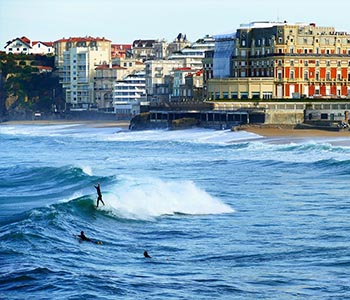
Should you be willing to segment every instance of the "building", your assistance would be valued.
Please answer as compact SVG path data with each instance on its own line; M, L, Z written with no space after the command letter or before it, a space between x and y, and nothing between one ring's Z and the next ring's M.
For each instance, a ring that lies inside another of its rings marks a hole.
M63 53L63 64L60 69L61 82L65 91L67 108L74 110L84 110L97 109L97 104L95 100L94 86L94 82L96 67L103 64L108 64L110 61L110 49L100 49L92 40L89 43L79 44L81 46L71 47Z
M154 44L153 48L154 48L155 59L165 59L169 57L171 55L175 53L179 52L185 48L190 46L191 44L187 39L186 35L179 33L177 37L172 41L174 42L169 43L164 40L158 41Z
M100 38L98 37L96 38L88 36L86 37L75 37L65 38L58 40L54 42L55 56L55 66L59 68L63 65L64 56L64 52L72 48L78 48L76 47L84 48L88 49L89 48L99 52L103 60L100 64L109 64L111 60L111 41L105 38Z
M54 50L53 43L51 42L32 41L26 37L24 36L20 38L16 38L10 41L8 41L5 47L5 52L8 54L12 53L13 54L32 54L47 55L51 54L52 55L54 54Z
M274 98L279 99L302 98L346 98L349 93L350 69L350 34L343 32L338 32L332 27L319 27L312 23L308 24L292 24L285 22L254 22L240 27L233 36L232 67L232 73L223 79L218 72L214 54L214 78L208 81L208 98L213 99L246 99L267 99Z
M202 60L205 58L206 51L214 50L215 42L214 38L209 36L205 36L204 38L200 39L188 46L182 49L181 51L175 52L168 57L169 60L173 60L182 61L184 67L190 67L188 68L199 70L203 68Z
M117 58L121 58L123 59L127 58L132 57L132 45L130 44L111 44L111 56L112 60Z
M114 111L118 118L130 119L134 116L140 113L140 105L147 100L146 99L145 72L138 72L127 76L123 80L119 80L114 83L113 95L113 99Z
M113 90L115 81L123 79L127 75L128 69L123 67L118 66L106 65L100 65L95 68L94 86L95 96L95 102L98 109L103 111L110 112L114 112L113 97Z
M133 57L137 59L141 59L143 61L154 59L156 57L154 45L159 42L156 40L146 40L138 39L140 40L135 40L132 45L133 51Z
M147 97L149 101L158 101L169 100L173 90L169 88L172 86L172 81L169 76L174 77L174 70L180 68L184 67L184 62L181 58L180 60L149 60L145 62L145 67L146 89Z
M180 93L181 87L182 89L185 84L185 78L189 75L196 71L188 67L184 67L182 68L178 68L174 70L174 80L173 85L172 100L178 100L183 99L185 95L182 93Z

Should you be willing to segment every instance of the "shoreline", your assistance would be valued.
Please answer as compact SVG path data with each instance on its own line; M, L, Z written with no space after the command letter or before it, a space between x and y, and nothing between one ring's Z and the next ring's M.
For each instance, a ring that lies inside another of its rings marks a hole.
M13 125L71 125L69 124L85 125L98 128L109 127L116 127L127 128L128 130L130 122L126 120L118 120L114 121L108 120L12 120L10 121L2 122L1 121L0 126Z
M244 131L256 134L260 136L269 138L273 137L278 138L302 138L315 137L324 138L330 137L334 138L341 137L350 137L350 130L338 131L332 131L324 129L296 129L291 126L282 126L274 125L276 126L253 125L244 125L236 130L238 131ZM97 128L116 127L125 129L129 129L130 121L124 120L50 120L10 120L12 121L1 122L0 126L15 125L68 125L72 124L89 126Z
M268 126L261 126L249 125L238 130L240 130L256 134L265 137L286 137L295 138L320 137L318 138L327 137L331 137L335 138L340 137L350 137L350 130L342 131L333 131L324 129L297 129L290 127Z

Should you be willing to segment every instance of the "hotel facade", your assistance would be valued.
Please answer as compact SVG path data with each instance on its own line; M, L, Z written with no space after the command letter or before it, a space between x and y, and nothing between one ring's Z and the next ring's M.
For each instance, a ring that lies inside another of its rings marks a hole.
M254 22L240 27L234 34L216 37L215 49L213 60L213 78L209 78L206 82L207 96L208 100L225 99L291 99L308 98L339 99L348 97L350 90L349 84L350 80L350 34L343 32L338 32L332 27L319 27L314 24L298 24L262 22Z

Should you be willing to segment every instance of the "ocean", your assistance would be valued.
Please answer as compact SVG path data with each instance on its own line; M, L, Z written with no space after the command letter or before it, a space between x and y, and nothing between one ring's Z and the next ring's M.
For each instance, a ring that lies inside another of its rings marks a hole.
M193 129L176 131L156 130L131 132L117 127L98 128L81 124L31 125L0 125L1 156L0 160L0 299L7 299L272 299L350 299L350 206L349 193L350 171L350 138L265 138L252 133L223 130ZM105 206L96 207L96 191L94 187L100 181ZM77 236L82 230L91 241L82 241ZM143 252L147 251L152 258L144 258Z

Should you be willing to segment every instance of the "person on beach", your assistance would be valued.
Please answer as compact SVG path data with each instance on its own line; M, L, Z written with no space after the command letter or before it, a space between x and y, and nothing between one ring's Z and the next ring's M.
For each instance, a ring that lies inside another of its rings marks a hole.
M96 207L100 206L99 205L100 200L104 206L105 204L102 199L102 195L100 187L100 183L99 181L96 187L94 184L94 186L96 189L98 195L97 199L97 203Z
M86 241L91 241L91 239L87 238L84 233L84 231L81 231L80 235L77 235L77 238L78 236L81 240Z

